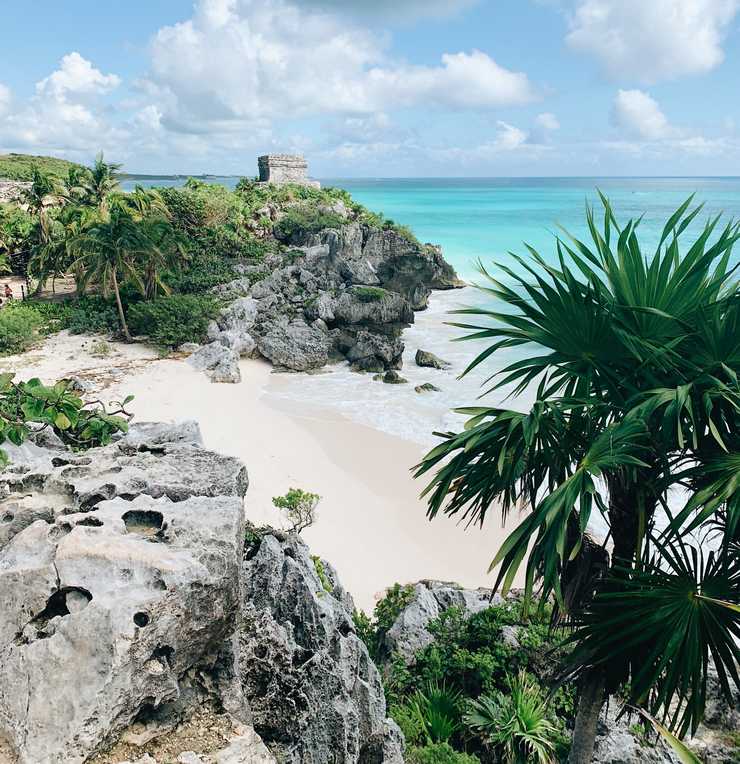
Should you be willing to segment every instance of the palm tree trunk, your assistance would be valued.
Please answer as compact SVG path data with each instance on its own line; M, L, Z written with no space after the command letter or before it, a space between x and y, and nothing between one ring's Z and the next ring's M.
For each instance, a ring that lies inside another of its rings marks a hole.
M593 669L585 678L581 686L577 713L568 764L590 764L593 758L598 719L604 700L605 677L602 670Z
M131 343L131 336L127 324L121 300L115 267L112 271L112 278L114 290L122 332L126 341Z

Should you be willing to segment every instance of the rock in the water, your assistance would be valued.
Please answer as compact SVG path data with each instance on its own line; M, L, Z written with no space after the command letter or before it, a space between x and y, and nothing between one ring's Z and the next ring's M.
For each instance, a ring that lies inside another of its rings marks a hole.
M415 387L415 392L419 393L434 392L441 392L440 388L431 383L424 383Z
M321 578L306 546L297 537L267 534L246 554L244 565L244 617L240 635L242 689L251 706L253 726L281 762L300 764L353 764L357 762L402 762L401 737L394 725L386 720L385 700L379 673L369 657L365 645L354 632L351 597L342 589L333 570L323 561Z
M405 384L409 381L403 377L395 370L390 370L382 374L377 374L372 378L376 381L381 381L387 384Z
M214 341L202 347L188 358L188 362L197 369L202 370L215 382L237 383L241 381L241 375L239 365L239 355L231 348L218 341Z
M447 369L451 367L450 363L441 359L431 352L418 349L415 355L415 362L417 366L439 369Z
M326 333L309 326L305 322L299 321L290 324L285 321L281 321L272 325L266 333L258 339L257 346L261 354L270 360L277 366L296 371L305 371L322 367L327 363L330 346L330 342Z
M360 371L372 371L379 372L391 369L401 369L404 344L400 339L382 334L375 334L365 330L359 330L346 356L353 370Z
M453 606L461 608L466 615L472 615L502 601L498 594L492 594L490 589L465 589L454 583L426 580L415 583L409 602L399 614L391 627L385 635L383 649L389 654L398 654L408 663L412 662L417 652L435 640L427 628L430 622L439 617L444 611Z
M43 515L0 543L0 749L20 764L79 764L154 707L176 709L186 700L227 700L220 696L230 639L235 629L240 602L240 569L243 541L243 498L247 485L245 469L236 460L181 443L196 436L194 428L173 429L177 442L166 442L166 428L149 425L114 444L79 455L59 450L28 452L17 449L11 454L12 466L0 474L0 493L6 496L0 514L17 502L43 509Z

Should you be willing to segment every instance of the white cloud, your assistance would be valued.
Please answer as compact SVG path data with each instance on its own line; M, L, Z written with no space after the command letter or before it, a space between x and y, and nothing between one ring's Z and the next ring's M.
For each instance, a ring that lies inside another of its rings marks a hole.
M96 100L120 84L120 78L113 74L105 75L75 51L61 58L59 68L36 84L36 95L11 111L6 109L3 116L2 95L0 91L0 145L29 150L94 153L96 147L116 145L125 140L125 130L111 123Z
M9 111L12 97L10 89L6 86L0 83L0 118Z
M59 99L65 99L71 95L101 95L109 92L120 84L120 78L114 74L105 75L77 52L72 52L62 57L59 69L36 84L36 92L43 97L47 96Z
M724 34L740 7L740 0L578 0L578 5L571 19L567 42L573 48L596 56L612 78L629 78L646 83L688 75L708 72L722 62L724 55L721 47Z
M635 137L648 140L657 140L670 137L676 132L670 125L657 102L647 93L637 89L627 90L620 89L615 97L612 114L612 120L616 126Z
M146 87L157 94L163 109L163 123L172 130L195 131L216 121L235 121L245 126L260 118L299 117L330 114L368 114L422 105L478 109L529 102L536 94L525 73L507 70L482 51L444 53L438 66L420 66L388 60L382 39L365 28L337 16L292 5L284 0L200 0L191 19L159 30L151 45L152 67Z
M551 131L557 130L560 128L560 124L556 116L552 113L546 112L538 115L535 119L536 126L544 130Z

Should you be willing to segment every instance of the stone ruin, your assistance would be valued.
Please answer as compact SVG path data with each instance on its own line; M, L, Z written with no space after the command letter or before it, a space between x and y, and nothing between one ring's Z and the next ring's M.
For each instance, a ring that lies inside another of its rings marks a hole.
M259 181L265 183L281 184L292 183L316 188L320 188L320 183L309 179L307 172L308 166L305 158L299 155L277 154L269 154L258 157Z

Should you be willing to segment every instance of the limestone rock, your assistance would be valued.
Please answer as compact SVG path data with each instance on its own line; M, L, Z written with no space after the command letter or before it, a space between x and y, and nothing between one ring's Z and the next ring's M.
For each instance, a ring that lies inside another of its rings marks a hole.
M213 294L224 300L240 298L249 295L250 291L250 278L243 276L226 283L217 285L209 290Z
M377 288L377 292L363 292L361 287L346 290L334 301L331 310L333 323L348 324L408 324L414 322L414 315L410 304L406 298L397 293ZM372 300L365 295L372 296Z
M230 635L234 633L240 602L239 573L243 542L243 497L247 484L245 469L236 461L186 443L197 436L197 427L171 428L175 442L166 442L166 427L147 424L114 444L78 455L53 449L44 454L15 449L11 468L0 473L0 495L5 496L0 514L19 501L43 509L44 514L0 543L0 716L0 742L20 764L79 764L153 708L176 707L218 691L224 681Z
M447 369L451 367L450 363L441 359L431 352L418 349L415 355L415 362L417 366L439 369Z
M202 347L188 358L188 362L197 369L203 370L213 382L237 383L241 381L241 375L239 367L239 356L234 350L218 341L214 341Z
M596 764L678 764L678 760L664 743L651 733L648 740L636 735L629 727L637 721L634 716L630 717L626 715L617 720L620 708L617 699L611 699L606 711L599 721L595 747L592 762Z
M391 627L385 635L383 649L389 654L397 653L408 663L412 662L416 653L434 640L427 628L430 622L437 618L447 609L453 606L461 608L465 614L471 615L502 601L499 595L494 594L488 589L464 589L457 584L428 580L414 584L410 602L400 613Z
M325 333L309 326L303 320L288 324L286 320L272 324L266 333L258 339L257 346L261 354L278 366L297 371L305 371L322 367L327 363L330 346L329 339Z
M324 574L322 582L307 548L297 537L268 533L247 552L244 564L244 618L240 633L242 691L250 704L255 729L280 762L312 764L402 761L401 737L394 725L386 721L385 700L379 674L354 629L351 598L340 586L335 572L322 560Z
M217 337L217 341L233 350L236 354L243 358L252 357L256 350L257 345L250 333L233 330L226 330L219 333Z
M403 377L395 370L390 370L382 374L378 374L373 377L374 380L383 382L387 384L407 384L408 380Z
M431 383L424 383L419 385L414 388L417 393L437 392L441 392L440 388Z
M366 330L360 330L357 334L352 345L346 355L347 359L354 370L361 371L372 371L379 372L391 369L399 369L402 365L402 358L404 346L402 341L395 337L382 334L376 334Z

